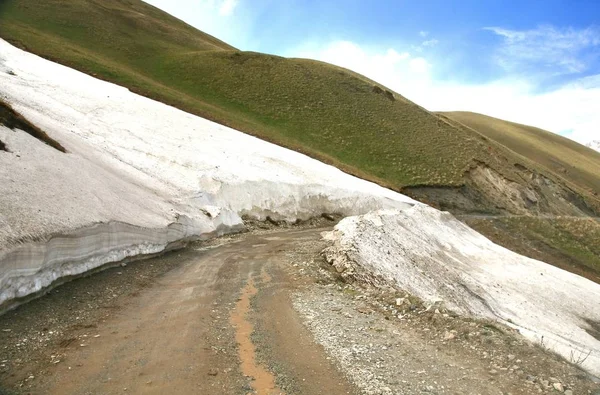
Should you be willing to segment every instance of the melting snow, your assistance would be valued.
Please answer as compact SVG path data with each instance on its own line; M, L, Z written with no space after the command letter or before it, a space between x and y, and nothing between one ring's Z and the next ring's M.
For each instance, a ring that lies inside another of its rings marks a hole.
M582 359L591 352L583 366L596 374L600 374L600 338L591 323L600 323L600 285L584 278L539 261L527 258L497 245L449 215L426 206L415 206L405 210L385 210L343 219L327 237L334 244L325 251L327 259L348 279L377 284L381 282L394 285L411 293L430 303L443 301L447 307L461 314L500 321L519 330L523 335L539 343L544 339L544 344L569 360Z
M185 238L214 235L238 230L243 226L241 216L293 221L327 213L353 215L384 207L405 208L417 203L409 198L355 177L303 155L134 94L122 87L108 83L17 49L0 39L0 98L66 148L67 154L56 151L27 134L0 126L0 139L10 147L10 152L0 152L0 303L38 291L62 276L77 274L106 263L136 254L160 252L169 244Z

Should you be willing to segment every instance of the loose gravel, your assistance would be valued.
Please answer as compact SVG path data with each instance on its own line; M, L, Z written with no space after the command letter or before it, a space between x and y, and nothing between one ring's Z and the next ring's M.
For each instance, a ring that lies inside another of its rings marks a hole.
M409 295L389 290L366 289L339 283L324 285L314 285L305 291L296 293L293 304L316 339L347 375L350 380L366 394L555 394L559 392L569 394L596 394L600 388L587 374L553 354L533 345L510 329L492 323L458 317L447 311L441 305L425 306Z

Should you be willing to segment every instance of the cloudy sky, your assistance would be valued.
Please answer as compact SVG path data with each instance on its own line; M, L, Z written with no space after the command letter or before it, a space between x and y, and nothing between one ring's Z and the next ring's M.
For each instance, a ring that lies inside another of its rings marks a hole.
M367 1L355 0L146 0L152 4L219 38L240 49L270 53L290 57L312 58L329 62L357 71L385 85L430 110L467 110L540 127L563 135L583 143L600 138L600 0L531 0L527 1L477 0L424 0L420 1L394 0Z

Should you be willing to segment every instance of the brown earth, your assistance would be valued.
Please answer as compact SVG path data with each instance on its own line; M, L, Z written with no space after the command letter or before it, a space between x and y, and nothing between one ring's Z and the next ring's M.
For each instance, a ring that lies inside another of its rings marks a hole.
M482 163L474 163L464 174L464 185L455 187L447 186L415 186L402 188L402 193L440 209L451 212L456 215L467 214L520 215L540 216L548 215L563 216L597 216L594 208L588 205L580 195L569 188L539 173L528 169L522 166L514 166L515 180L508 179L498 172Z

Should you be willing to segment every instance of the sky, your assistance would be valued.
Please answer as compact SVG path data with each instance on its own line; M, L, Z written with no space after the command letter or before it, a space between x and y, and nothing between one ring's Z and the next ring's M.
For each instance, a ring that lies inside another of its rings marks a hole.
M431 111L472 111L549 130L582 143L600 139L600 0L528 0L514 1L492 0L372 0L146 0L151 4L242 50L321 60L354 70L386 86Z

